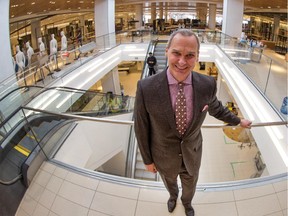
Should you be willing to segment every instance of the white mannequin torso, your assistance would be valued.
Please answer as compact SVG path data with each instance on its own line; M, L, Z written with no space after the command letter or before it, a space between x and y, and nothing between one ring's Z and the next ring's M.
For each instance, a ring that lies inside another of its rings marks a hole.
M19 67L19 69L22 69L20 70L24 69L25 65L25 56L23 52L21 51L19 47L15 49L17 50L16 58L15 56L16 59L16 62Z
M45 47L44 43L43 43L41 38L38 39L39 45L40 56L43 56L45 53L45 49L46 51Z
M62 51L66 51L67 49L67 39L65 35L63 34L65 33L60 33L62 34L61 41L61 49Z
M29 60L30 61L32 56L34 53L34 51L32 47L30 45L27 50L28 61Z
M57 51L57 42L55 38L53 36L50 42L50 54L55 54Z

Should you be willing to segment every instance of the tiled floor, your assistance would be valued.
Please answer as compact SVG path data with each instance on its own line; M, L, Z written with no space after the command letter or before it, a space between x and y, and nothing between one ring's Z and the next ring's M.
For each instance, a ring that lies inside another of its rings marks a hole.
M87 177L64 169L56 166L46 161L39 170L36 176L27 191L16 214L18 216L38 215L47 216L83 216L81 215L96 216L112 215L119 216L160 216L169 215L180 216L184 215L184 209L179 199L174 213L168 213L166 205L168 194L163 187L154 188L133 186L128 184L124 185L118 184L117 181L111 182L99 179ZM193 205L197 216L208 216L212 215L219 216L287 216L287 179L281 181L251 188L225 191L197 191L193 201Z

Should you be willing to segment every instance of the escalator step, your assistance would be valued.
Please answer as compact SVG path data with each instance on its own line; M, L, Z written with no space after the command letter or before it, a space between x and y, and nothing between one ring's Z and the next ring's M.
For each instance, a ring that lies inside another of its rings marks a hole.
M11 149L7 155L6 154L5 160L9 161L9 163L13 164L20 169L20 168L25 160L26 160L27 157L21 153L19 152L15 149Z
M26 134L26 137L25 135L21 141L20 141L18 145L20 145L25 148L31 151L32 150L34 149L37 144L37 142L34 136L30 134ZM40 139L38 138L37 138L38 140Z
M14 146L15 151L16 150L27 157L28 157L31 152L30 150L18 144L19 145Z

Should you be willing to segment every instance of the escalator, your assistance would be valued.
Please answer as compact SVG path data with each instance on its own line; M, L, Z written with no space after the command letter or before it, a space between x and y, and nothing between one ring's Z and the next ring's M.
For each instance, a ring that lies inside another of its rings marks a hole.
M10 120L8 119L0 125L0 131L5 131L1 140L0 141L0 181L5 182L9 182L14 180L22 173L23 165L27 159L31 155L35 148L41 148L46 144L42 142L45 137L55 132L55 128L60 128L68 120L62 116L43 114L38 114L32 111L19 109L18 113L13 113ZM58 112L63 113L93 117L103 117L128 113L133 112L134 104L134 98L126 96L116 95L110 92L104 93L66 88L53 88L45 91L45 93L39 95L38 98L44 98L43 102L51 100L44 95L49 95L53 98L55 94L51 94L51 91L60 94L59 101L55 101L47 106L45 110L48 111L56 111L56 105L68 96L71 96L65 105L62 110L58 108ZM37 104L32 102L26 105L26 108L39 108L32 106ZM26 118L23 118L23 113L25 113ZM18 119L14 117L18 115ZM9 130L5 129L2 128L9 128Z
M25 162L29 157L33 151L41 142L45 136L49 135L54 129L60 125L62 125L65 120L66 119L49 116L40 116L37 118L35 118L28 123L24 122L24 121L20 123L16 132L12 135L8 136L5 140L5 145L3 144L1 145L0 154L0 180L3 182L7 182L12 181L20 175L22 174L22 167Z
M167 44L167 39L166 41L164 40L160 40L155 44L154 53L155 58L156 56L158 67L157 73L158 71L158 73L163 71L167 66L167 60L165 54L165 52Z
M134 154L135 159L131 161L135 161L135 166L134 164L135 171L134 169L134 174L133 178L152 181L157 181L158 177L159 179L158 175L147 171L144 164L138 147L137 146L137 150L135 152L135 156ZM165 52L167 44L167 40L159 40L155 41L153 54L156 58L158 67L157 72L158 73L162 72L167 66L167 60L165 54Z

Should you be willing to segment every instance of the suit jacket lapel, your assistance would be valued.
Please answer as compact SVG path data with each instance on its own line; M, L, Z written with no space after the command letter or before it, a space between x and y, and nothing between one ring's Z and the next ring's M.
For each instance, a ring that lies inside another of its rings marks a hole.
M201 98L201 83L199 81L199 76L193 72L192 73L193 92L193 112L192 121L190 125L188 126L187 131L191 131L192 128L198 124L197 118L199 117L199 113L201 112L200 102Z
M160 75L158 81L157 85L155 85L156 91L154 92L158 92L159 99L161 106L159 109L162 109L165 114L166 114L168 122L169 123L171 128L174 128L176 134L178 134L178 132L176 128L176 124L174 115L174 111L173 111L171 102L170 95L169 87L166 73L166 69L165 71L161 73L161 77Z

